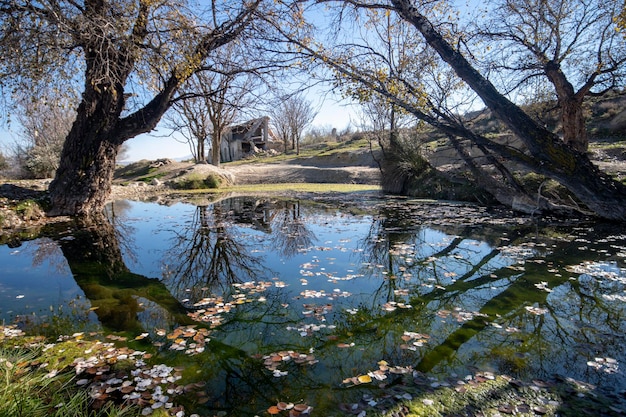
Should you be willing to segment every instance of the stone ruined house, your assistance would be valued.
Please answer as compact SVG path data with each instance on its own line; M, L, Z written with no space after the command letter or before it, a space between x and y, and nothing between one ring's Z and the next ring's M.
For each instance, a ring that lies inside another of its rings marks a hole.
M260 118L254 119L238 125L233 125L228 127L222 137L220 148L221 162L229 162L241 159L245 156L263 150L267 150L270 139L269 117L265 116Z

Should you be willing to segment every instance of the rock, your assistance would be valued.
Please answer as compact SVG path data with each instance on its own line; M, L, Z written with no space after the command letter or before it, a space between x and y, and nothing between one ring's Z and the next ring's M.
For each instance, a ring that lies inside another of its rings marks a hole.
M0 210L0 228L5 229L18 228L22 226L23 222L21 218L13 211L6 209L8 210Z
M175 162L169 159L165 158L163 159L159 159L152 162L149 166L151 168L158 168L167 165L173 164Z

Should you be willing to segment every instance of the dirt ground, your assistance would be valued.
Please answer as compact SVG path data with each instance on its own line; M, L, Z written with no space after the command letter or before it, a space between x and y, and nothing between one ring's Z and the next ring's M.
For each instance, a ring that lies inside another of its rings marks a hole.
M115 177L111 198L133 198L154 194L158 194L160 190L186 178L196 177L205 178L211 174L219 175L225 183L232 185L298 183L380 184L380 172L375 159L368 150L318 157L293 159L282 162L267 163L252 161L248 163L227 163L218 168L208 164L196 164L189 162L178 162L166 159L155 161L140 161L151 166L149 174L140 174L126 173ZM145 172L139 165L136 171Z

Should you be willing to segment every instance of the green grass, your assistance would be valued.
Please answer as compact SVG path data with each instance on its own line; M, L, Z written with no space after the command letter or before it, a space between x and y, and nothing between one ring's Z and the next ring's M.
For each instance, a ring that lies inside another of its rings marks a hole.
M198 193L212 193L216 194L225 193L249 193L253 194L260 193L283 193L287 192L318 193L345 193L371 191L376 192L381 190L380 186L367 184L348 184L326 183L277 183L275 184L250 184L222 187L218 189L186 190L184 191L191 194Z
M0 416L23 417L130 417L140 416L140 410L136 407L120 407L109 403L97 411L90 408L91 400L87 391L77 388L72 372L67 371L56 374L50 372L52 368L40 366L49 355L45 354L41 349L26 350L17 348L0 347ZM69 354L64 351L64 358ZM84 350L80 350L80 354L84 354Z
M149 161L145 160L141 160L127 165L123 167L118 168L117 172L120 177L128 177L147 176L156 171L156 168L151 168L149 165Z

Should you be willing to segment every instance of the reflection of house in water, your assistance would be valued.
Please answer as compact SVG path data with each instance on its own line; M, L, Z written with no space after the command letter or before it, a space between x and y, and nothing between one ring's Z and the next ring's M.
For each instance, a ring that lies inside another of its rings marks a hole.
M249 154L256 152L258 150L267 150L268 142L270 136L269 129L269 117L266 116L248 121L242 124L230 126L223 135L220 147L221 162L228 162L238 160Z
M267 233L271 233L271 222L277 210L277 206L268 200L251 198L229 198L213 204L220 207L220 211L227 213L237 223L250 225L254 229Z
M214 203L214 207L219 208L219 213L227 214L229 219L238 224L248 225L253 229L268 233L272 233L272 224L276 219L276 217L289 213L288 219L293 222L297 222L300 217L300 202L297 200L279 200L275 201L271 199L248 197L236 197L222 200Z

